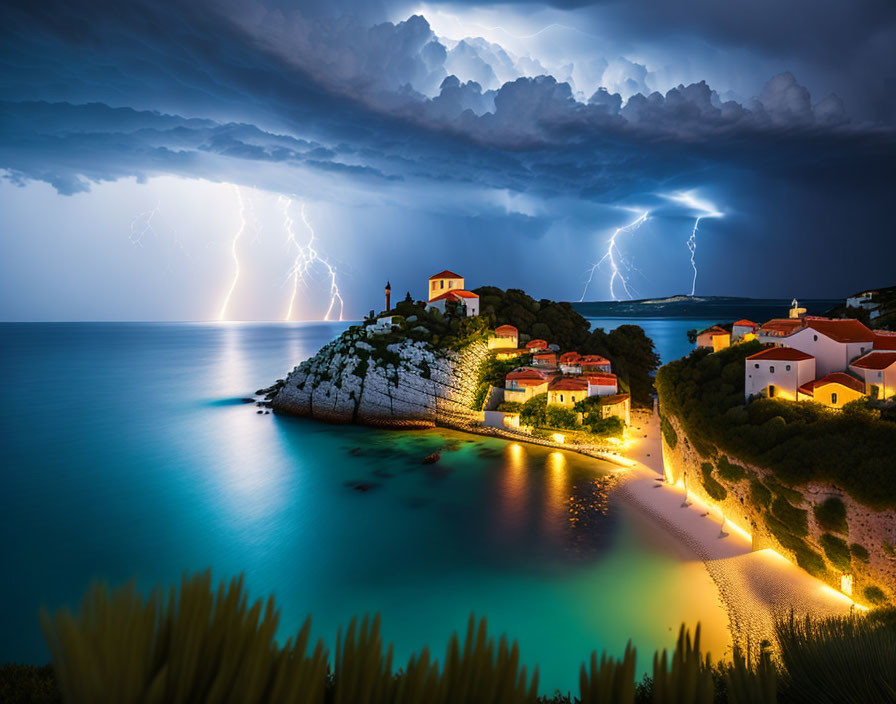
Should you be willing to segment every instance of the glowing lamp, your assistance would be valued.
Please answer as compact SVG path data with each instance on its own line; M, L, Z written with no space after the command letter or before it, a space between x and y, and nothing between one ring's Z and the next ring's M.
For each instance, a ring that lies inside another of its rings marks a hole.
M565 441L565 437L563 434L557 433L553 433L552 438L555 442L560 443L564 443Z

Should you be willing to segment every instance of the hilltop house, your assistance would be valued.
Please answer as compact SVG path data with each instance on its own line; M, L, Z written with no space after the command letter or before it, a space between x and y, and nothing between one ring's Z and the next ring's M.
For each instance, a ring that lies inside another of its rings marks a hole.
M745 396L748 400L753 395L763 395L773 398L781 398L789 400L798 400L799 388L816 379L816 362L814 357L798 350L784 347L771 347L749 356L745 359Z
M448 302L456 303L464 311L466 316L479 316L479 295L464 289L464 278L448 270L446 270L429 277L427 310L437 309L445 314Z
M712 349L714 352L729 346L731 342L731 333L718 325L714 325L698 333L696 342L698 348Z
M773 345L745 359L745 394L747 398L757 395L800 401L812 401L834 408L842 408L844 404L866 397L886 399L896 396L896 333L885 331L872 331L856 319L836 319L804 315L794 318L772 320L759 327L757 336L760 341Z

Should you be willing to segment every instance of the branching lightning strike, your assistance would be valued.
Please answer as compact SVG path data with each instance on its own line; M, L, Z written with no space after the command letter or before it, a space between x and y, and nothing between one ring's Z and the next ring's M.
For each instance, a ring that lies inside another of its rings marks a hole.
M629 287L630 285L625 275L620 268L622 264L622 257L616 241L618 236L623 232L636 230L649 218L649 211L643 211L637 219L616 229L608 241L607 251L599 261L590 268L588 280L585 285L580 302L584 300L587 291L593 279L594 274L604 261L608 261L611 269L611 273L609 285L611 300L618 300L615 291L616 280L619 280L625 293L629 299L633 298Z
M246 227L245 208L244 200L239 186L233 185L239 204L239 211L240 225L231 243L231 254L235 266L235 270L233 278L220 310L219 317L222 321L226 319L226 312L240 276L240 264L237 247L240 239Z
M292 203L291 198L281 197L280 202L283 208L284 220L284 225L287 235L287 242L295 251L295 257L292 265L286 277L292 280L292 288L285 320L291 320L298 288L299 282L307 284L306 276L315 264L319 264L325 268L329 277L330 291L330 302L323 320L329 321L338 303L339 316L338 320L343 321L344 302L338 287L335 268L325 259L319 255L315 248L315 232L308 220L305 211L305 203L301 204L300 212L303 223L310 233L310 237L306 245L300 245L296 237L294 229L294 221L290 214Z
M665 197L698 211L691 233L686 242L690 255L690 261L693 271L691 296L695 295L698 270L696 262L697 234L701 219L709 217L722 217L722 213L716 210L711 203L698 199L692 190L688 192L680 193Z

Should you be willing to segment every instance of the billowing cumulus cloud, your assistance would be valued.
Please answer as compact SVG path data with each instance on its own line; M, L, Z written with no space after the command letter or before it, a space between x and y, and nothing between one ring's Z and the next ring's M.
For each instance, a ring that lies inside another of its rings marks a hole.
M370 206L412 210L425 217L479 219L485 229L475 245L523 266L521 253L507 254L505 241L490 243L488 232L519 230L531 241L561 238L572 247L615 223L627 207L657 208L657 218L668 218L668 237L657 226L652 250L683 247L677 233L691 214L670 211L661 194L702 187L726 202L731 216L711 224L714 229L732 228L727 239L733 257L756 257L747 243L762 242L799 211L817 240L830 242L845 219L826 213L838 194L848 193L865 216L875 210L874 195L893 181L886 166L895 154L892 126L850 116L849 105L836 94L815 97L790 71L774 74L750 97L738 97L701 79L657 92L657 68L619 55L566 62L519 54L479 37L448 39L437 35L423 15L392 23L367 17L234 2L218 5L135 2L124 12L109 1L44 4L6 3L0 15L0 167L12 183L47 182L62 195L84 194L97 184L134 177L139 182L166 175L249 186L277 193L299 194L350 209ZM563 298L564 275L544 276L545 292ZM862 222L868 243L880 242L880 233ZM803 256L803 241L788 256Z

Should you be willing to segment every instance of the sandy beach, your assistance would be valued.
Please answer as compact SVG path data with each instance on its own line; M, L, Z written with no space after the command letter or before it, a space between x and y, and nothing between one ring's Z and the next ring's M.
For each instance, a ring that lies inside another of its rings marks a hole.
M808 574L775 551L768 549L753 551L750 536L740 528L722 520L719 510L702 503L689 494L686 500L683 487L669 485L663 481L663 465L659 419L656 414L642 412L632 418L632 433L636 438L625 454L635 463L630 469L619 470L623 477L616 490L618 496L641 510L663 526L701 560L718 588L721 600L727 610L733 644L753 650L764 640L773 641L773 622L776 614L787 614L792 610L798 615L840 615L849 613L853 603L849 598Z

